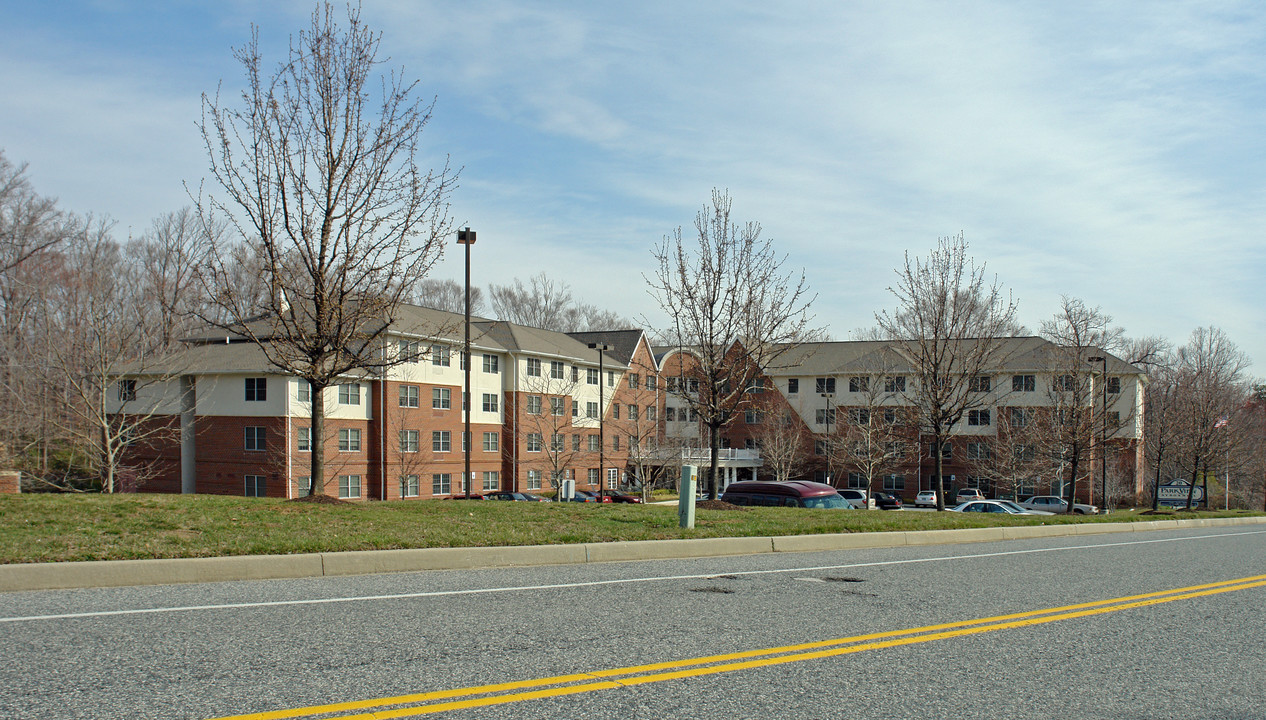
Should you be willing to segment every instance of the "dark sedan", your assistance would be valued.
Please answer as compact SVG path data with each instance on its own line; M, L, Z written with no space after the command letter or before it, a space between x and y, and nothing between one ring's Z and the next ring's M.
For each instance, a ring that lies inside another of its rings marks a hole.
M605 499L602 501L607 502L633 504L638 504L642 503L641 497L625 493L615 490L601 490L600 495Z
M492 500L517 501L550 502L549 499L531 493L503 491L487 494L486 498Z
M903 503L900 498L892 494L880 492L875 492L872 496L878 508L886 510L899 510L903 508Z

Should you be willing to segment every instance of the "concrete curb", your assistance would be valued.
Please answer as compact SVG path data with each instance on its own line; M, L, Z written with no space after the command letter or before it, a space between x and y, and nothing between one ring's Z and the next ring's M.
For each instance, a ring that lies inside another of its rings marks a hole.
M0 592L317 577L467 568L531 566L858 549L1000 541L1032 538L1266 524L1266 517L1247 517L1005 527L927 531L829 534L793 536L682 539L566 545L413 549L259 556L19 564L0 565Z

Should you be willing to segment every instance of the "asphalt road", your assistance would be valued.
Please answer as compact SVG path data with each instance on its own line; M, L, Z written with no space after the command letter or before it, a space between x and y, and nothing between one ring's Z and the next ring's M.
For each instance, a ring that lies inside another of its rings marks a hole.
M195 585L0 594L0 718L208 718L448 691L450 695L294 717L385 717L394 709L442 704L441 718L761 718L1266 718L1266 584L1266 531L1254 526L844 552ZM842 643L770 652L775 648L841 639ZM465 688L506 683L518 686L471 694Z

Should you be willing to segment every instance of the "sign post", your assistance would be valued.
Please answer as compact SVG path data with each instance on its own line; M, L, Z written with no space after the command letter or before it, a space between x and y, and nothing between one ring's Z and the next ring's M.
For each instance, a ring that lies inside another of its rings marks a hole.
M695 520L696 478L697 469L695 465L682 465L679 487L679 499L678 503L679 515L679 528L695 528Z

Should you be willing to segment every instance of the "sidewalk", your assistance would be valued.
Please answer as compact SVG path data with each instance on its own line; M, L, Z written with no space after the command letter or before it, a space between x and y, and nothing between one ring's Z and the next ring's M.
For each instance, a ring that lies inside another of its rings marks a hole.
M1097 523L925 531L665 540L537 546L414 549L285 555L22 564L0 565L0 592L356 575L360 574L496 567L529 566L692 558L789 552L806 552L997 541L1031 538L1266 524L1266 517L1247 517L1117 523Z

